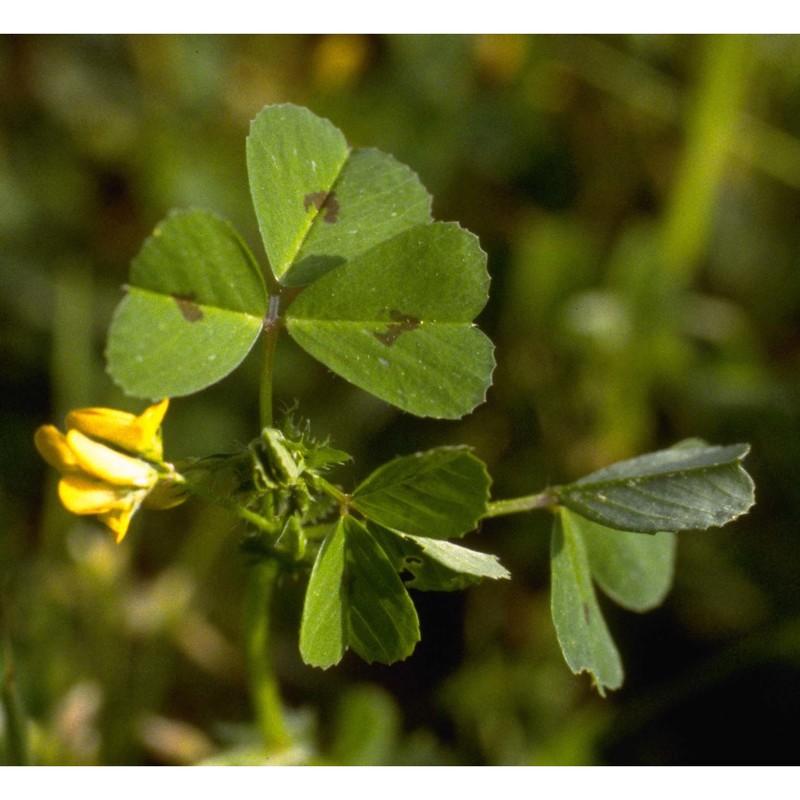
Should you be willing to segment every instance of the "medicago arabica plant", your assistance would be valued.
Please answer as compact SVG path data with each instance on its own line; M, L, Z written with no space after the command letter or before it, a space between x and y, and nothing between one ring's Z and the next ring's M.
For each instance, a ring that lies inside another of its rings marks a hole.
M565 659L575 673L587 671L600 694L623 684L623 666L599 608L595 585L622 607L641 612L659 605L672 584L676 532L723 525L752 507L753 483L741 464L748 445L711 446L695 439L607 467L573 482L514 499L491 499L488 469L469 447L444 447L396 457L347 490L334 483L331 472L350 456L314 438L310 424L299 416L273 419L272 387L276 339L285 332L303 349L349 382L412 415L459 419L484 401L494 366L493 343L472 323L489 299L486 257L476 237L456 224L432 221L430 196L411 169L375 149L350 149L339 129L303 108L282 104L264 108L253 121L247 143L247 161L252 197L269 265L264 270L231 225L210 211L176 211L159 224L133 261L126 291L112 319L106 352L109 373L127 394L155 402L138 416L108 409L81 409L68 415L65 433L46 425L35 436L40 453L60 471L59 497L70 512L97 516L121 541L139 508L168 508L190 497L225 507L242 520L242 546L252 565L246 612L251 686L264 747L274 751L290 742L268 653L269 603L280 574L308 576L298 642L305 664L332 668L349 649L368 662L390 664L410 656L421 634L410 590L451 591L511 576L494 556L466 548L457 541L488 517L542 510L552 511L551 600L553 622ZM164 460L160 430L169 399L201 391L231 373L260 339L259 417L250 444L227 455L202 456L173 463ZM214 488L223 483L233 488L222 496Z

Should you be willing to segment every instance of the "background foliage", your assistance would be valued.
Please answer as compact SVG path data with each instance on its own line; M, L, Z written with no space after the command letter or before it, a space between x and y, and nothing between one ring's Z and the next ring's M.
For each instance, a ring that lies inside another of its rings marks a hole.
M251 119L265 103L294 102L332 120L354 146L378 147L414 169L434 196L433 217L457 221L478 235L489 256L492 297L478 321L497 346L498 366L487 403L461 422L424 421L401 413L333 376L285 337L277 362L278 403L293 404L356 460L333 476L354 485L384 460L419 449L467 442L490 467L496 498L523 494L690 436L754 445L747 464L759 490L752 513L724 529L679 535L676 586L661 609L641 617L600 600L628 671L624 688L602 700L564 665L549 617L549 515L488 520L467 544L499 555L514 577L451 595L417 593L423 639L412 658L395 667L366 666L351 656L327 673L302 666L298 655L299 587L284 585L277 610L275 656L300 741L317 731L325 758L341 763L600 764L789 763L796 758L792 735L800 707L800 545L797 537L800 461L800 48L796 37L301 36L297 37L21 37L0 39L0 594L5 686L15 688L34 731L33 746L39 763L188 763L249 735L241 626L243 561L235 553L238 527L230 517L190 503L166 515L139 514L122 547L91 521L66 516L31 441L34 428L82 405L139 409L108 380L102 359L106 330L134 254L169 209L202 207L230 219L256 253L261 246L246 177L244 139ZM165 428L166 458L220 451L252 439L258 419L255 362L249 356L244 367L204 393L174 401Z

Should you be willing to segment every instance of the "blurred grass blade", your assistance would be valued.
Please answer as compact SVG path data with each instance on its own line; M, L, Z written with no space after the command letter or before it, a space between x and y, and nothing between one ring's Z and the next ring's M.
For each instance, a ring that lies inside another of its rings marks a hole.
M29 755L26 717L22 705L15 677L13 662L9 643L5 641L2 652L2 671L0 693L2 704L3 738L5 742L5 764L12 766L25 766L29 764Z

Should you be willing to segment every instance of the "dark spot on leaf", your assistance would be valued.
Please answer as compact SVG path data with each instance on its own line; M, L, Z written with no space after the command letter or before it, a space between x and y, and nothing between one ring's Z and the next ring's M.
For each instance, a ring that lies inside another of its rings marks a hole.
M317 191L304 196L304 210L307 212L312 206L320 212L324 211L323 220L328 223L336 223L338 219L338 213L340 208L334 192Z
M172 297L179 309L185 320L192 323L199 321L203 318L203 312L199 306L195 303L193 294L185 295L173 294Z
M582 605L582 608L584 619L587 625L590 624L590 616L591 618L590 608L588 604L584 602Z
M420 319L412 315L403 313L396 309L391 309L389 313L393 322L388 324L385 332L374 332L374 336L382 343L387 346L392 346L398 337L405 331L412 331L420 327L422 323Z

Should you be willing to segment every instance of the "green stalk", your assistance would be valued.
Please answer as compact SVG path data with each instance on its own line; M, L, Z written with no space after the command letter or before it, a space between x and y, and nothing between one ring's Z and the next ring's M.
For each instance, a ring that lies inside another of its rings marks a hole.
M483 518L488 518L525 512L538 509L552 509L558 504L558 498L549 491L539 493L516 498L494 501L489 503Z
M246 645L250 690L258 725L265 748L269 751L282 749L290 745L290 737L285 724L278 685L273 669L269 651L270 637L270 610L280 566L276 560L262 560L252 566L248 582L245 610ZM259 394L260 428L271 427L273 422L273 394L272 390L274 362L276 344L281 325L279 314L280 306L280 292L271 292L268 315L264 323L264 339Z
M277 339L281 326L279 314L280 294L270 295L268 315L264 322L263 345L259 398L260 425L262 429L266 427L271 427L273 422L273 390L272 392L274 362Z
M260 561L252 566L248 584L245 609L247 659L251 694L263 743L268 752L287 748L291 741L283 718L281 701L278 686L269 655L270 613L271 602L280 566L275 561Z

